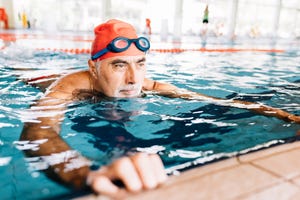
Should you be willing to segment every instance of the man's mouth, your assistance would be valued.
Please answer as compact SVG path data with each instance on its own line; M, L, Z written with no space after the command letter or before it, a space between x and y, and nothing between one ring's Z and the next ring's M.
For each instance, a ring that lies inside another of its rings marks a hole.
M124 94L128 96L136 95L137 94L137 90L135 89L122 89L124 90L120 90L120 93Z
M125 97L135 97L139 95L141 91L141 87L140 89L139 85L130 85L126 86L119 88L119 96L120 94L122 98L122 96Z

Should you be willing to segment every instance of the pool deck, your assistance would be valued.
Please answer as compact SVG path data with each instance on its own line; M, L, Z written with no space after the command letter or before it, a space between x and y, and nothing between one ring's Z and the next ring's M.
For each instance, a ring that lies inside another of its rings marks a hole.
M170 199L174 200L199 199L212 200L210 199L235 200L264 200L268 199L277 200L295 200L300 198L300 142L285 144L243 155L195 168L184 172L177 176L170 177L167 182L156 189L135 194L130 194L124 199L137 200ZM100 200L111 199L102 195L90 195L80 198L76 198L76 200Z

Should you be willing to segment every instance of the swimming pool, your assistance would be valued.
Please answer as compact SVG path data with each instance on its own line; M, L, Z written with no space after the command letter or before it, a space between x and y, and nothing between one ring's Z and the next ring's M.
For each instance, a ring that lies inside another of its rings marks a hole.
M70 105L63 124L61 135L72 147L94 161L96 165L102 165L122 155L137 151L157 152L161 155L167 171L170 173L209 163L221 159L271 146L300 139L297 135L300 125L282 121L275 118L262 116L241 108L232 108L207 102L191 101L180 99L171 99L148 93L144 98L110 100L99 102L81 102ZM227 52L207 52L191 51L179 53L161 53L151 52L148 56L148 77L158 80L169 82L181 87L208 95L224 98L233 98L259 102L300 115L300 58L298 49L279 53L242 51L233 53ZM58 73L62 74L86 68L88 54L70 54L51 51L40 51L26 48L16 45L12 45L0 51L0 141L1 155L0 159L1 189L1 198L6 199L68 198L72 195L78 195L74 191L64 187L47 178L41 171L48 166L41 158L26 158L22 151L23 146L18 142L24 121L31 121L34 117L26 108L43 94L39 89L24 83L23 79L45 76Z

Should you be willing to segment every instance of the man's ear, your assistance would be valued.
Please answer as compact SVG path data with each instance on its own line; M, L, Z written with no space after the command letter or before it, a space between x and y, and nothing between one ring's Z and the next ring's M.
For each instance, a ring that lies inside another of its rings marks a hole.
M88 62L89 67L89 71L93 78L94 77L96 80L98 78L97 73L96 63L93 61L89 59Z

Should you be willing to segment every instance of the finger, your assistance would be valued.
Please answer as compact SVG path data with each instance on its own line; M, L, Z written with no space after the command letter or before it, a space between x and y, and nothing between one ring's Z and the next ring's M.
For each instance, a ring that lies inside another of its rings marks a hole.
M118 194L118 193L120 189L112 183L110 179L108 177L101 175L97 175L97 177L93 177L93 180L91 184L92 189L96 192L99 193L106 195L110 195L110 196Z
M131 157L132 162L133 162L136 169L142 182L144 188L146 189L150 189L154 188L158 185L153 168L150 158L148 155L149 154L140 153Z
M162 160L160 158L157 154L153 154L149 155L149 156L151 160L152 165L155 176L158 183L159 184L160 184L166 181L167 177Z
M123 157L125 158L121 158L115 161L111 166L113 168L112 172L114 175L112 176L116 179L120 179L124 184L126 188L127 189L132 192L136 192L141 190L142 188L142 183L139 177L138 173L135 168L132 162L129 157Z

